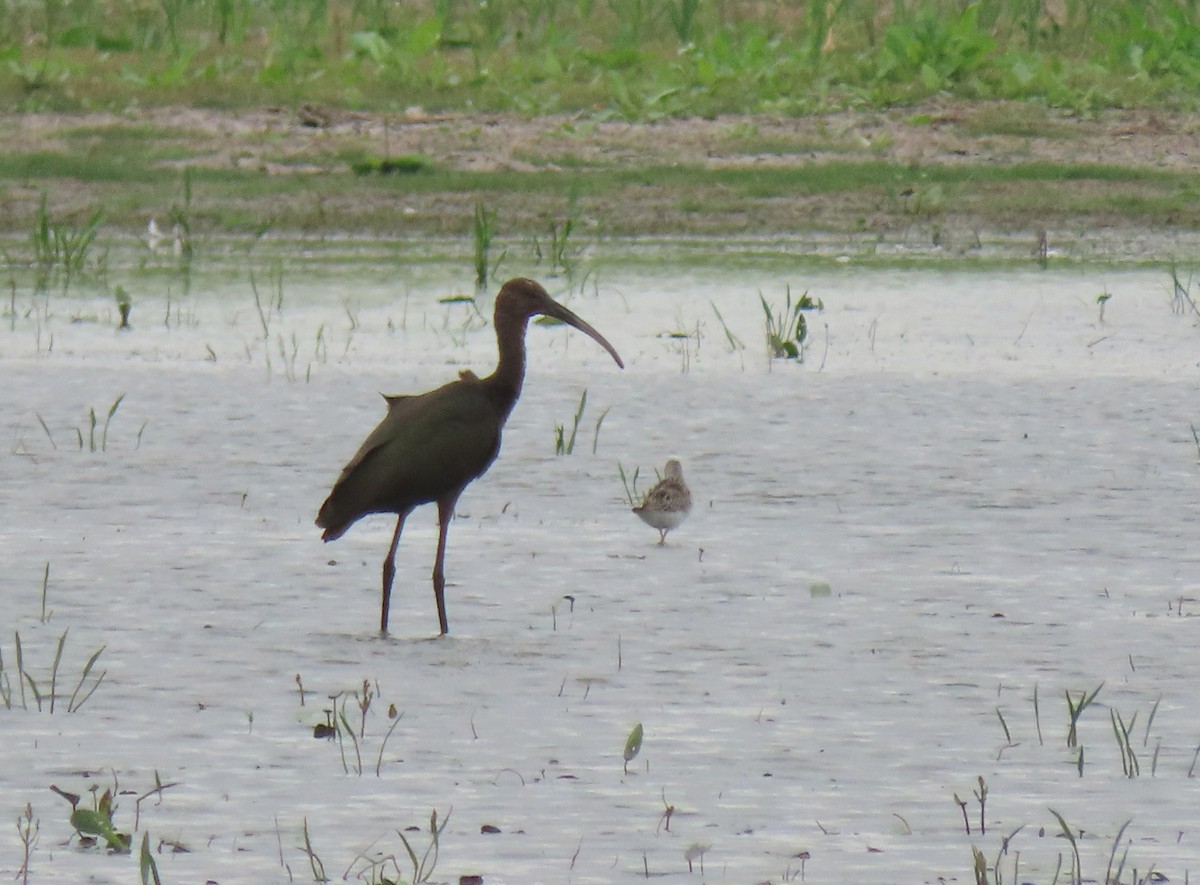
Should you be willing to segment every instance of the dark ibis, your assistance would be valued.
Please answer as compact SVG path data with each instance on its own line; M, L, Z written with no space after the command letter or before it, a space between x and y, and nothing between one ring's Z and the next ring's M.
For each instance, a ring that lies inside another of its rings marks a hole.
M325 542L336 540L364 515L380 513L395 513L398 522L382 569L381 633L387 634L391 590L395 572L394 558L408 513L421 504L437 503L439 535L432 579L441 635L449 632L444 597L444 559L448 527L460 495L468 484L485 472L500 452L502 430L520 394L525 372L526 356L524 339L529 318L542 314L572 325L598 342L623 369L623 363L613 346L596 330L570 310L553 300L539 283L519 277L505 282L495 300L494 321L499 356L495 372L482 379L469 371L462 371L458 380L420 395L385 396L388 412L341 473L315 520Z

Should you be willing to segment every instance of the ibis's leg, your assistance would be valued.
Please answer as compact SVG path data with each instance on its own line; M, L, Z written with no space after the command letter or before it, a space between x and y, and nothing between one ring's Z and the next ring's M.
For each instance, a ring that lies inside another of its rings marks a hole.
M448 633L448 624L444 600L444 588L445 584L444 569L444 559L448 527L453 514L458 495L456 493L452 498L439 500L438 505L439 533L435 565L432 576L433 585L438 612L440 631L443 635Z
M398 514L398 521L382 571L382 596L381 619L381 634L387 634L389 616L390 598L395 572L394 559L403 527L408 511Z

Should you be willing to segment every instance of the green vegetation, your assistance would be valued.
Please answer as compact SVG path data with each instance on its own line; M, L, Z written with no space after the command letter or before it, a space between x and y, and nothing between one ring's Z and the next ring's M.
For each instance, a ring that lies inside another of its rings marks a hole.
M324 709L325 720L313 726L313 736L337 741L343 772L361 777L364 772L363 750L367 737L367 720L373 703L379 696L378 681L372 686L371 680L363 679L361 690L340 691L330 697L331 706ZM379 743L374 770L376 778L381 775L387 743L404 715L393 703L386 708L386 717L390 724ZM357 730L353 725L347 709L352 706L359 716ZM304 706L304 691L298 674L296 680L300 690L300 706ZM346 740L350 742L353 753L353 761L348 756L346 750Z
M553 273L569 273L586 237L729 235L819 230L912 241L912 228L949 258L979 247L982 233L1095 228L1120 223L1151 227L1200 228L1196 183L1190 169L1150 168L1156 156L1110 150L1117 140L1092 138L1087 151L1034 152L1029 142L1080 139L1080 129L1115 108L1196 110L1200 93L1200 6L1184 0L1095 4L1010 0L762 4L746 0L488 0L398 0L394 3L309 0L288 4L248 0L163 0L158 4L0 0L0 98L8 112L115 111L81 121L47 118L0 135L0 194L9 198L0 233L30 230L40 239L33 266L65 288L85 262L104 271L101 222L127 234L157 216L173 234L186 296L193 243L225 233L345 231L394 237L477 237L477 277L483 277L487 245L504 255L494 220L532 244ZM906 150L907 136L947 132L1004 143L974 160L945 142L932 152ZM657 121L716 117L738 115L699 138L655 132ZM220 124L155 109L180 105L232 113ZM616 120L642 125L625 145L612 143ZM860 112L856 126L813 115L840 110ZM1170 119L1148 121L1154 131L1170 132ZM481 114L506 113L496 128ZM884 129L865 118L887 115ZM36 193L46 194L37 223Z
M43 681L38 681L29 667L19 631L14 633L15 674L6 668L2 651L0 649L0 706L8 710L18 706L28 711L31 700L37 711L55 712L60 700L66 698L67 713L75 713L88 701L107 675L107 670L95 677L92 672L105 646L96 650L82 667L81 673L74 689L68 697L59 690L59 674L69 630L64 630L58 639L48 677Z
M125 397L125 393L120 393L109 408L101 425L94 407L89 408L87 419L87 431L86 442L83 429L74 427L78 449L82 451L86 450L92 453L107 451L108 430L113 418ZM58 450L58 446L44 418L36 412L35 416L54 450ZM144 422L137 435L136 446L140 446L141 437L146 425ZM98 427L101 432L97 440Z
M556 456L568 455L573 454L578 428L586 408L587 398L587 392L586 387L581 395L578 407L574 415L569 437L564 424L555 424L555 452ZM596 434L598 438L600 423L603 419L603 414L596 425Z
M1040 0L918 0L881 4L864 0L765 6L750 0L647 2L643 0L497 0L483 5L460 0L400 0L394 4L315 0L285 4L248 0L166 0L152 6L129 1L27 2L0 2L0 54L7 62L0 80L0 97L17 110L108 108L177 103L229 108L310 103L388 110L419 104L431 110L466 108L531 114L585 109L630 118L748 112L795 114L831 107L884 106L944 94L965 98L1030 98L1083 110L1136 103L1194 106L1200 74L1194 48L1200 40L1200 8L1181 0L1051 4Z
M114 785L100 794L98 785L91 786L91 808L82 802L82 796L51 784L50 790L68 802L71 808L69 820L83 848L102 847L110 854L131 854L133 834L141 830L143 837L138 858L138 868L142 885L161 885L156 862L151 854L149 833L141 827L141 808L144 801L153 797L161 803L163 794L169 789L178 786L179 782L164 783L155 770L153 787L137 795L132 832L123 832L117 829L115 818L117 809L116 796L133 794L131 790L120 790L114 773ZM187 850L182 844L163 841L181 852ZM27 842L26 861L27 867L31 847Z
M476 202L474 207L473 226L475 287L478 293L487 290L489 274L491 270L489 263L489 253L495 232L497 211L487 209L482 203Z
M47 196L43 191L34 226L30 236L35 272L35 290L39 293L47 293L53 285L59 285L64 296L69 289L71 282L85 271L87 260L103 219L103 212L95 211L83 225L77 226L67 221L53 220L47 210Z
M618 471L622 484L624 493L628 504L631 508L636 506L642 501L642 495L638 492L637 485L640 471L640 467L636 467L631 475L627 475L622 463L618 462Z
M428 843L420 857L403 830L395 830L401 841L407 863L402 863L399 851L387 853L373 845L358 854L346 869L342 878L347 880L351 878L376 885L418 885L429 882L433 876L439 859L442 837L452 812L452 807L440 821L437 810L432 810L428 826ZM331 880L311 841L307 818L303 822L303 850L315 882L326 882ZM290 867L285 863L281 851L280 862L292 880ZM408 833L420 832L421 828L413 826L406 828ZM407 878L403 866L409 866Z
M804 312L824 309L823 301L818 300L814 301L806 292L793 302L789 284L786 288L785 304L780 308L773 308L763 295L759 293L760 302L765 315L765 332L768 354L773 359L794 359L803 362L805 344L808 336L808 323Z
M623 752L623 771L627 776L629 762L636 758L640 751L642 744L644 732L642 723L638 722L633 728L627 738Z
M1105 684L1101 682L1090 694L1085 691L1080 691L1078 699L1072 700L1070 689L1064 692L1068 709L1069 721L1066 742L1067 748L1075 748L1079 746L1078 735L1078 726L1079 720L1084 710L1093 703Z

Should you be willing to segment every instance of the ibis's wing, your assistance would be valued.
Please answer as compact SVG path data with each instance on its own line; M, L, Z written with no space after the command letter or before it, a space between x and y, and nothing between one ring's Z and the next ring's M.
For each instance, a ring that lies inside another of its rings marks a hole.
M387 397L388 412L343 470L316 521L329 540L339 536L357 519L369 513L403 511L459 491L487 468L498 453L504 416L480 382L472 375L422 395Z

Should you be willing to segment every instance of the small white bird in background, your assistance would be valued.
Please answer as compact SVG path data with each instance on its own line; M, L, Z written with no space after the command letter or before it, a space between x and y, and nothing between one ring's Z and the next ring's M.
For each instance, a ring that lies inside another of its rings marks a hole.
M146 241L148 246L152 252L156 252L160 245L169 239L172 239L172 248L175 255L183 255L184 233L182 226L177 222L173 225L170 235L163 232L153 217L148 221Z
M166 237L161 231L154 218L150 218L147 225L147 244L152 251L156 250Z
M680 461L673 457L668 459L665 465L663 478L648 492L640 506L633 508L633 512L644 522L659 531L660 535L659 545L664 545L666 534L681 525L690 512L692 504L691 494L684 480Z

